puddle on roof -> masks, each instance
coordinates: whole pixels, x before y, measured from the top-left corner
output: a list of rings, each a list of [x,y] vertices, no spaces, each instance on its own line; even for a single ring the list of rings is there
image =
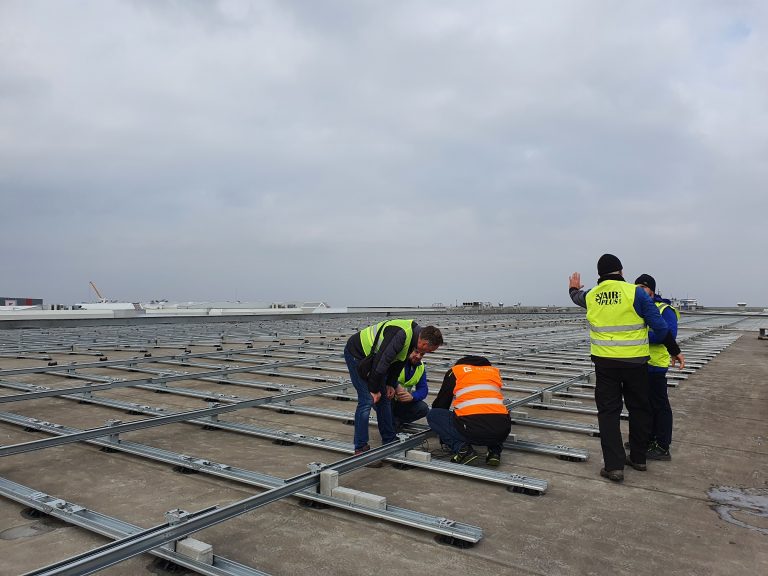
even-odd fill
[[[741,527],[768,535],[768,489],[746,488],[722,487],[712,487],[708,492],[709,498],[715,503],[712,507],[723,520]]]

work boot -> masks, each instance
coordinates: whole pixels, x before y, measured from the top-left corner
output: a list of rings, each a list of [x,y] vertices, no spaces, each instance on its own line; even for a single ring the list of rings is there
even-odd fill
[[[633,462],[629,456],[627,456],[625,461],[626,465],[630,466],[636,470],[639,471],[647,471],[647,465],[644,463],[637,463]]]
[[[623,470],[616,470],[606,471],[604,467],[600,471],[600,476],[607,478],[613,482],[623,482],[624,478],[624,474]]]
[[[500,465],[500,460],[501,454],[497,452],[493,451],[489,449],[485,459],[487,465],[496,467]]]
[[[470,444],[464,444],[457,453],[456,452],[450,460],[450,462],[460,464],[469,464],[477,459],[478,455]]]
[[[662,448],[658,443],[654,442],[649,448],[646,454],[647,459],[666,461],[671,461],[671,455],[668,449]]]

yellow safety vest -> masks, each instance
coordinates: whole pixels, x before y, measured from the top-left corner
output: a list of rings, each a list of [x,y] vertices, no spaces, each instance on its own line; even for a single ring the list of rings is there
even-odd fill
[[[425,364],[422,362],[416,366],[414,372],[411,377],[407,382],[405,379],[405,365],[400,373],[398,377],[398,382],[409,392],[420,380],[425,371]]]
[[[650,355],[648,340],[648,329],[643,318],[634,309],[636,286],[620,280],[605,280],[586,293],[587,315],[590,331],[591,354],[600,357],[620,359],[646,357]]]
[[[361,345],[366,356],[370,355],[372,350],[374,353],[379,351],[383,338],[383,331],[389,326],[395,326],[405,330],[406,336],[404,347],[399,352],[394,360],[402,362],[406,360],[413,336],[413,320],[391,320],[369,326],[360,332]],[[381,329],[381,334],[376,343],[376,347],[373,351],[374,340]]]
[[[670,363],[670,355],[666,347],[662,344],[649,344],[650,352],[650,356],[649,365],[665,368],[668,368]],[[668,307],[673,310],[679,321],[680,315],[678,310],[666,303],[662,302],[655,302],[655,303],[661,314]]]

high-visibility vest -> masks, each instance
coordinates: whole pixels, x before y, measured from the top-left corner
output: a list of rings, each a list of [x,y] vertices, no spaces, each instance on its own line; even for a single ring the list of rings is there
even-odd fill
[[[414,371],[411,377],[406,381],[405,376],[405,365],[400,373],[398,377],[398,382],[409,392],[420,380],[425,371],[425,364],[422,362],[416,366]]]
[[[648,340],[648,329],[643,318],[634,309],[636,286],[620,280],[605,280],[586,293],[587,315],[590,331],[591,355],[608,358],[631,358],[646,357],[650,355]]]
[[[495,367],[489,366],[457,365],[452,368],[456,381],[452,406],[457,416],[464,416],[480,414],[507,414],[508,410],[503,402],[504,398],[501,391],[502,381],[499,370]]]
[[[371,351],[378,352],[383,340],[383,331],[389,326],[397,326],[405,331],[406,337],[404,346],[397,354],[395,361],[403,362],[407,357],[410,346],[413,336],[413,320],[391,320],[369,326],[360,332],[361,345],[366,356],[370,355]],[[373,344],[380,329],[382,333],[376,342],[376,349],[373,351]]]
[[[650,356],[649,365],[665,368],[668,368],[670,363],[670,355],[666,347],[662,344],[649,344]],[[666,303],[662,302],[655,302],[655,303],[661,314],[667,308],[671,308],[679,321],[680,315],[678,310]]]

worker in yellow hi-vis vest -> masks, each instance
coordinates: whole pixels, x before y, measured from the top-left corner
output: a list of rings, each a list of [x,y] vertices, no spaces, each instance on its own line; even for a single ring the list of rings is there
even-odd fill
[[[393,319],[369,326],[351,336],[345,346],[344,355],[351,379],[358,395],[358,404],[355,412],[354,427],[354,446],[356,455],[370,450],[368,429],[371,407],[376,410],[379,431],[385,444],[396,440],[392,417],[391,401],[394,396],[398,377],[406,362],[418,364],[425,354],[435,351],[444,342],[440,330],[433,326],[420,327],[414,320]]]
[[[675,360],[682,361],[679,348],[674,340],[667,342],[668,329],[657,308],[642,288],[624,281],[621,261],[614,254],[603,254],[597,264],[599,278],[597,286],[584,292],[578,271],[569,277],[569,293],[573,303],[586,308],[589,327],[591,357],[595,366],[596,387],[595,395],[604,465],[599,474],[615,482],[623,482],[625,464],[639,471],[646,471],[646,455],[652,420],[652,416],[648,398],[648,362],[650,355],[648,332],[650,326],[658,339],[670,345],[670,351]],[[620,418],[622,405],[626,405],[629,416],[630,455],[626,455],[621,435]]]
[[[648,365],[649,389],[649,398],[652,415],[652,426],[647,455],[647,459],[667,461],[671,460],[670,447],[672,439],[673,415],[669,399],[666,375],[670,364],[670,353],[653,331],[649,331],[649,337],[650,359]],[[648,274],[641,274],[635,281],[650,297],[659,310],[668,327],[669,332],[675,339],[677,336],[678,322],[680,315],[677,309],[671,306],[671,300],[663,299],[656,291],[656,279]],[[684,368],[684,361],[679,368]]]

